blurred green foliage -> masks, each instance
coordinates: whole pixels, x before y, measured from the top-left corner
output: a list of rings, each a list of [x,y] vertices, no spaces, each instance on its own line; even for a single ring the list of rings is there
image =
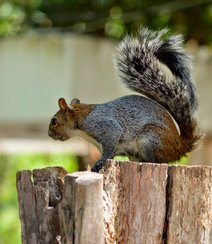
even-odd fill
[[[16,187],[16,172],[23,170],[32,170],[37,168],[41,168],[53,166],[60,166],[65,168],[70,173],[78,170],[78,166],[76,157],[71,155],[54,154],[48,155],[28,155],[26,154],[22,155],[4,155],[0,156],[0,221],[0,244],[21,244],[21,231],[18,208],[18,203]]]
[[[154,29],[162,28],[168,26],[172,31],[181,33],[185,35],[187,39],[196,39],[199,44],[212,44],[212,0],[196,0],[188,1],[179,0],[175,1],[167,0],[162,1],[156,0],[142,1],[138,0],[52,0],[0,0],[0,36],[14,35],[37,28],[41,31],[49,31],[55,28],[60,31],[70,31],[80,33],[88,33],[99,36],[107,36],[111,38],[119,39],[127,32],[129,33],[136,30],[141,25],[149,26]]]

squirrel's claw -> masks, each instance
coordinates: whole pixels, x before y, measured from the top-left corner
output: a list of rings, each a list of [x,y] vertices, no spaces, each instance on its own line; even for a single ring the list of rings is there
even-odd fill
[[[91,172],[96,172],[97,173],[102,169],[102,165],[105,161],[106,160],[101,160],[101,159],[97,161],[91,170],[93,171]]]

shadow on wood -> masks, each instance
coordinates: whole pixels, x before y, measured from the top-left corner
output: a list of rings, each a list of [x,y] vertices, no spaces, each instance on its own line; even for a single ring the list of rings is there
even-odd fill
[[[207,244],[212,243],[212,191],[211,166],[182,166],[178,165],[170,166],[164,164],[125,162],[107,160],[99,174],[90,172],[77,172],[70,174],[63,168],[55,167],[33,170],[33,183],[30,171],[21,171],[17,173],[17,186],[20,217],[22,229],[22,243],[32,244],[36,243],[101,244],[105,243],[110,244],[116,243],[127,244],[149,244],[198,243]]]

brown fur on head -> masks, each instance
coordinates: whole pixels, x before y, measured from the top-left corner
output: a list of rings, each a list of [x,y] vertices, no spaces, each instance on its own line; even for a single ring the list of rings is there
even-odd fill
[[[67,140],[71,137],[71,133],[75,126],[75,117],[74,113],[69,107],[66,102],[64,98],[60,98],[58,101],[58,102],[60,109],[52,118],[50,123],[49,128],[48,135],[52,138],[56,140],[60,140],[63,141]]]

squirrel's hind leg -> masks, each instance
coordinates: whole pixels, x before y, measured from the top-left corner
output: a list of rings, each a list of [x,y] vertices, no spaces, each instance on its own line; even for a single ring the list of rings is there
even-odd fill
[[[140,150],[139,161],[144,162],[153,162],[151,163],[157,162],[155,154],[155,150],[156,151],[162,150],[160,148],[160,141],[154,141],[152,135],[148,136],[146,135],[142,137],[139,142],[140,146]]]
[[[176,144],[180,144],[180,138],[178,134],[175,135],[168,127],[162,125],[157,123],[158,124],[147,124],[142,130],[138,137],[139,151],[140,157],[142,160],[143,158],[145,162],[160,163],[168,163],[174,161],[173,159],[176,158]]]

